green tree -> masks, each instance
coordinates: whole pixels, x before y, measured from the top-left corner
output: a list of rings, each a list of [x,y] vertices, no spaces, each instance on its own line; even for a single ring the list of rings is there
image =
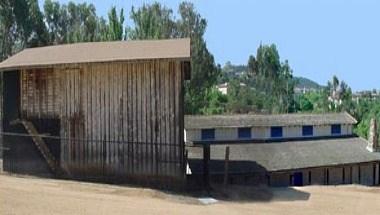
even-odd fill
[[[261,93],[267,96],[266,100],[263,102],[264,108],[270,112],[277,113],[282,113],[295,111],[294,104],[294,83],[292,74],[293,72],[289,65],[288,60],[281,64],[279,54],[276,47],[273,43],[272,45],[260,45],[257,50],[256,57],[250,55],[248,62],[248,77],[247,83]]]
[[[59,3],[58,2],[54,2],[50,0],[45,0],[44,7],[44,14],[46,25],[47,23],[48,33],[49,37],[48,37],[50,44],[58,44],[65,43],[66,41],[66,37],[68,17],[66,7],[61,7]]]
[[[0,2],[0,16],[1,38],[1,57],[0,61],[1,60],[5,59],[13,53],[13,45],[15,41],[17,38],[17,30],[14,13],[13,12],[13,1],[7,0]]]
[[[203,114],[207,115],[218,114],[222,114],[226,112],[226,106],[228,101],[228,97],[227,96],[222,94],[216,87],[212,87],[214,88],[210,88],[207,92],[206,95],[208,103],[207,106],[201,108],[200,112]]]
[[[48,26],[49,40],[51,44],[73,43],[80,42],[106,41],[121,40],[125,39],[124,16],[123,8],[118,15],[115,7],[112,7],[109,11],[107,20],[102,17],[97,16],[95,8],[93,4],[82,3],[76,4],[72,2],[60,5],[58,1],[46,0],[44,6],[44,12],[46,25]]]
[[[309,99],[307,95],[302,94],[298,96],[296,104],[297,108],[296,108],[298,112],[312,112],[314,108],[313,105],[313,104]]]
[[[360,136],[366,138],[368,137],[369,126],[371,118],[376,118],[378,121],[380,118],[380,103],[379,101],[373,102],[369,102],[369,104],[367,100],[366,104],[367,102],[366,112],[361,116],[362,118],[358,120],[359,122],[357,126],[354,131]],[[380,132],[380,128],[378,126],[378,132]],[[360,104],[358,105],[364,105],[362,104],[364,103]]]
[[[47,41],[47,37],[45,25],[43,21],[43,16],[39,8],[37,0],[4,0],[0,2],[0,39],[1,55],[0,60],[2,60],[26,47],[33,47],[46,45]]]
[[[96,30],[97,22],[96,10],[93,4],[89,4],[85,3],[76,4],[72,2],[69,2],[68,5],[63,7],[67,12],[67,20],[64,22],[68,24],[67,29],[66,43],[70,43],[83,42],[88,42],[95,41],[96,35],[95,36]]]
[[[260,103],[261,99],[256,95],[256,92],[245,84],[240,82],[238,79],[234,79],[229,82],[227,95],[228,97],[227,111],[231,113],[242,113],[257,112],[262,109],[262,105],[260,105]]]
[[[108,14],[109,22],[108,31],[107,36],[108,40],[114,41],[117,40],[121,40],[123,39],[124,29],[123,22],[124,24],[124,14],[123,9],[121,9],[119,17],[117,14],[116,9],[115,7],[112,7]]]
[[[127,28],[127,34],[128,38],[133,40],[138,39],[166,39],[176,37],[177,32],[177,28],[176,23],[173,16],[173,11],[157,2],[150,5],[145,3],[142,7],[137,9],[132,6],[130,17],[134,24],[134,28]]]

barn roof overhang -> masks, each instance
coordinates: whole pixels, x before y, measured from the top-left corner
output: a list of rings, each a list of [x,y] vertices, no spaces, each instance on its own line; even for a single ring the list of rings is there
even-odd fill
[[[348,138],[340,138],[328,139],[310,140],[290,141],[284,142],[252,143],[216,144],[210,145],[210,151],[211,163],[210,170],[215,173],[219,172],[223,172],[226,146],[230,146],[230,154],[229,159],[231,163],[230,172],[234,172],[247,173],[262,170],[266,172],[273,172],[312,168],[326,167],[331,166],[339,166],[353,164],[375,162],[380,162],[380,153],[376,152],[370,152],[366,149],[367,141],[361,138],[354,137]],[[201,162],[196,162],[203,159],[203,151],[196,147],[188,147],[188,157],[190,161],[190,166],[193,172],[201,171]]]
[[[166,59],[176,59],[190,65],[191,52],[190,51],[190,40],[188,37],[183,39],[157,40],[125,41],[103,42],[77,43],[73,44],[58,45],[26,49],[12,56],[0,63],[0,71],[9,71],[30,68],[40,68],[53,67],[57,65],[68,64],[93,63],[108,62],[133,61],[143,60]],[[190,72],[190,66],[187,71]]]
[[[303,113],[281,114],[246,114],[224,115],[189,115],[185,116],[185,129],[191,130],[192,129],[223,128],[253,127],[260,127],[283,126],[300,126],[307,125],[320,126],[325,125],[340,124],[353,125],[357,123],[357,120],[350,115],[350,114],[346,112],[340,113]]]

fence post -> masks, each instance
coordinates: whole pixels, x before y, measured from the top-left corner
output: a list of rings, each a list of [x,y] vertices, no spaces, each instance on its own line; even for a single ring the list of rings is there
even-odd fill
[[[208,192],[210,188],[210,182],[209,184],[210,177],[209,170],[210,152],[210,145],[208,143],[204,143],[206,144],[203,144],[203,183],[204,187]]]
[[[229,162],[229,157],[230,149],[228,145],[225,150],[225,156],[224,171],[224,182],[223,184],[225,189],[228,183],[228,178]]]

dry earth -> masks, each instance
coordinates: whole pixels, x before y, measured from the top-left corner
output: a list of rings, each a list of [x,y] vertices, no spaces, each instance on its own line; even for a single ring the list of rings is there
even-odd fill
[[[196,198],[162,192],[150,189],[134,188],[129,187],[71,181],[15,176],[3,174],[0,177],[0,214],[122,214],[216,214],[220,215],[227,214],[334,214],[380,214],[380,188],[375,187],[347,186],[311,186],[299,188],[287,188],[277,189],[232,187],[228,194],[216,196],[226,196],[216,204],[208,205],[201,205]]]

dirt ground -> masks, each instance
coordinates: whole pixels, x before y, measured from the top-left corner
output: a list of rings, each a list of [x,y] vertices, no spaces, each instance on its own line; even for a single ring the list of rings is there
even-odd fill
[[[227,214],[334,214],[380,214],[380,188],[375,187],[347,186],[311,186],[299,188],[278,188],[280,189],[231,187],[229,192],[222,195],[216,194],[216,198],[223,199],[216,203],[209,205],[202,205],[197,198],[147,189],[91,183],[26,177],[0,174],[0,214],[123,214],[216,214],[220,215]]]

